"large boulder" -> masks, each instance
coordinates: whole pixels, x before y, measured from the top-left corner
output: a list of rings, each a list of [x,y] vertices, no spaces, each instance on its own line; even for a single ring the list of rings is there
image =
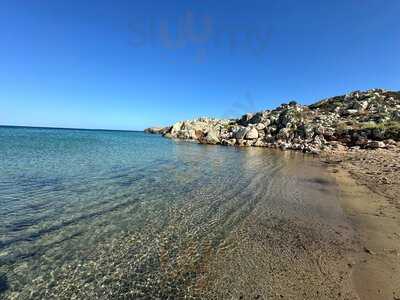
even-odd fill
[[[220,140],[218,134],[214,129],[210,129],[205,136],[200,142],[208,144],[216,144],[220,143]]]
[[[178,122],[174,124],[171,129],[170,134],[173,136],[177,136],[178,132],[182,129],[183,122]]]
[[[246,134],[245,139],[251,140],[253,139],[257,139],[259,135],[257,129],[255,128],[251,128]]]
[[[195,130],[195,139],[199,140],[199,141],[204,138],[205,134],[202,130]]]
[[[238,129],[235,134],[235,138],[238,140],[240,140],[244,139],[248,132],[249,132],[250,128],[244,127],[242,127]]]

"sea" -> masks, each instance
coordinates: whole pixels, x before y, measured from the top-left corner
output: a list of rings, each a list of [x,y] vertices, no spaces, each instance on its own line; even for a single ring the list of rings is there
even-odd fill
[[[318,251],[333,253],[323,265],[342,261],[341,251],[335,249],[347,244],[347,238],[337,234],[337,226],[349,226],[339,203],[339,187],[317,158],[306,154],[254,147],[244,148],[204,145],[191,142],[173,140],[142,132],[122,131],[12,127],[0,127],[0,298],[9,299],[243,299],[254,292],[254,299],[267,299],[286,279],[289,283],[286,288],[301,288],[300,275],[304,273],[304,281],[318,270],[319,261],[313,256]],[[329,286],[329,279],[322,278],[321,282]]]

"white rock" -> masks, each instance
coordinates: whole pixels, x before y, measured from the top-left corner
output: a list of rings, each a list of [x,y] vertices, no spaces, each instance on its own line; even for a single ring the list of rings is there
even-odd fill
[[[347,113],[352,115],[353,114],[357,114],[358,112],[358,110],[356,109],[349,109],[345,111],[347,112]]]
[[[205,140],[206,143],[211,144],[216,144],[220,142],[218,135],[215,130],[211,129],[207,132],[207,133],[204,140]]]
[[[256,129],[258,130],[262,130],[265,129],[266,126],[262,123],[260,123],[256,125]]]
[[[173,135],[174,135],[179,131],[181,130],[183,124],[182,122],[178,122],[173,125],[170,133]]]
[[[386,146],[384,142],[380,141],[370,141],[367,145],[367,147],[375,149],[378,148],[384,148]]]
[[[257,139],[257,141],[252,145],[257,147],[261,147],[265,146],[265,144],[263,140],[261,139]]]
[[[245,137],[245,138],[250,140],[255,139],[259,138],[258,137],[258,132],[256,128],[251,128],[247,133]]]

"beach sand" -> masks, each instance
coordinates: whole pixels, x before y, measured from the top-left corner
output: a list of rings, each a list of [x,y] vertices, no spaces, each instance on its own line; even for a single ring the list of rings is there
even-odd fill
[[[400,152],[398,148],[382,149],[372,151],[360,150],[344,152],[329,153],[329,159],[326,157],[322,160],[329,164],[329,169],[335,177],[341,189],[341,203],[356,233],[357,250],[354,255],[352,279],[357,293],[361,299],[400,299],[400,189]]]

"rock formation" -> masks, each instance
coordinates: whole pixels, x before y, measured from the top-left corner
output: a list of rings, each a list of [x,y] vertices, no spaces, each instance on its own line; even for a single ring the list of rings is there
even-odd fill
[[[364,91],[356,91],[346,95],[329,98],[308,106],[300,105],[294,101],[284,104],[273,110],[267,110],[255,113],[248,113],[237,119],[222,119],[202,118],[174,123],[173,126],[162,128],[148,128],[145,132],[162,134],[166,137],[196,141],[205,144],[218,144],[230,146],[252,146],[299,150],[305,152],[318,153],[324,149],[345,147],[376,148],[388,147],[400,140],[400,92],[387,91],[379,89]]]
[[[144,130],[146,133],[157,134],[163,134],[163,135],[167,133],[170,129],[169,127],[152,127],[148,128]]]

